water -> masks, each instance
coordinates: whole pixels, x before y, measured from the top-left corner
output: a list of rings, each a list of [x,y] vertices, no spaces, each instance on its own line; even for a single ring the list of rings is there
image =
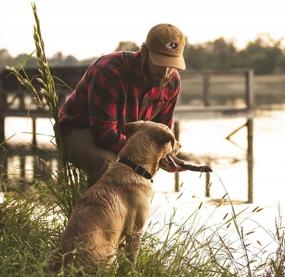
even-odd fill
[[[246,134],[246,128],[242,129],[232,137],[233,143],[224,138],[234,130],[245,123],[245,118],[238,118],[236,119],[219,119],[182,121],[180,127],[180,140],[183,152],[189,152],[202,161],[206,158],[211,160],[211,166],[224,183],[227,191],[233,200],[247,200],[247,170],[246,151],[247,145]],[[254,122],[254,203],[267,202],[280,202],[285,201],[285,182],[283,174],[283,168],[285,164],[285,149],[284,145],[285,137],[285,130],[284,126],[285,118],[285,110],[258,112]],[[31,131],[32,124],[30,119],[6,118],[6,137],[9,138],[10,143],[30,143],[32,138]],[[199,173],[186,171],[180,174],[180,181],[183,185],[181,191],[193,198],[203,199],[205,192],[205,181],[204,176]],[[43,147],[54,147],[51,141],[53,137],[53,132],[52,125],[48,119],[37,119],[38,144]],[[154,189],[158,192],[172,192],[174,188],[174,176],[161,170],[155,178]],[[225,194],[225,190],[221,185],[217,177],[212,173],[211,180],[212,184],[211,189],[211,197],[216,198],[220,198]],[[16,174],[19,169],[19,160],[15,159],[9,161],[9,170],[10,174]],[[31,172],[31,167],[28,162],[26,166],[27,170]]]
[[[285,118],[285,109],[276,111],[259,112],[254,121],[254,204],[248,204],[234,205],[235,214],[241,213],[237,220],[238,228],[243,228],[244,233],[254,232],[250,235],[246,236],[245,240],[250,243],[249,250],[250,258],[256,255],[263,261],[279,247],[276,238],[276,221],[284,228],[285,202],[285,181],[283,176],[285,161],[285,130],[284,126]],[[211,196],[220,198],[227,192],[232,200],[247,200],[246,128],[243,129],[232,137],[234,144],[224,139],[233,130],[245,123],[245,119],[222,119],[220,120],[191,121],[182,123],[181,138],[182,148],[199,156],[208,155],[217,157],[211,165],[215,172],[211,175],[212,185]],[[198,173],[188,172],[181,174],[182,188],[181,193],[163,193],[162,189],[167,190],[173,186],[167,173],[160,172],[158,178],[159,188],[153,201],[152,222],[157,222],[156,229],[162,228],[163,224],[168,221],[172,212],[176,209],[175,222],[180,224],[203,203],[194,222],[190,220],[187,226],[192,229],[198,226],[206,226],[211,232],[215,234],[213,239],[219,240],[218,236],[235,242],[232,246],[236,249],[242,249],[237,231],[233,225],[228,229],[224,224],[224,216],[232,213],[232,205],[217,206],[209,203],[205,197],[205,180]],[[251,212],[257,207],[261,208],[261,212]],[[233,157],[237,158],[237,162],[232,163]],[[246,260],[238,262],[246,264]]]
[[[231,138],[236,144],[230,142],[224,138],[235,129],[245,123],[245,119],[239,118],[237,119],[225,119],[181,122],[181,138],[182,150],[192,153],[198,156],[210,156],[216,158],[211,165],[215,172],[220,176],[224,183],[227,190],[233,199],[247,200],[247,168],[246,153],[247,143],[246,139],[247,133],[245,127]],[[285,118],[285,110],[274,111],[258,113],[254,121],[254,200],[256,203],[263,202],[274,202],[285,201],[285,181],[283,175],[283,168],[285,164],[285,149],[284,145],[285,137],[285,130],[284,126]],[[204,194],[204,179],[199,177],[199,173],[186,172],[181,174],[181,180],[184,184],[182,189],[190,193],[192,197],[198,197],[203,198]],[[225,192],[217,178],[212,175],[212,197],[221,197]],[[163,184],[160,189],[168,189],[170,185],[168,181],[169,177],[163,180],[169,184]]]

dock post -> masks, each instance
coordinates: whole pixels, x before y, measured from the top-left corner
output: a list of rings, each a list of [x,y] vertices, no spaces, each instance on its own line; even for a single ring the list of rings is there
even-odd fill
[[[204,106],[208,106],[210,105],[209,96],[210,79],[209,75],[208,73],[204,73],[203,76],[203,100]]]
[[[206,197],[210,197],[210,189],[211,183],[210,174],[211,173],[207,172],[205,174],[205,195]],[[209,164],[206,165],[209,166]]]
[[[32,146],[35,147],[37,146],[36,131],[36,118],[32,118]]]
[[[247,138],[248,142],[247,155],[247,161],[248,183],[248,203],[253,203],[253,120],[254,119],[250,118],[247,121]]]
[[[0,145],[5,142],[5,118],[4,111],[6,107],[7,103],[7,96],[3,89],[2,80],[2,76],[0,73]]]
[[[4,111],[6,107],[7,102],[7,98],[6,93],[4,93],[2,82],[2,76],[0,72],[0,178],[2,179],[6,179],[7,177],[7,156],[4,152],[2,147],[5,142],[5,118]]]
[[[179,140],[180,130],[180,125],[179,121],[175,121],[174,124],[174,133],[176,140],[180,141]],[[179,173],[177,172],[175,172],[175,192],[179,192],[180,190],[179,175]]]
[[[26,158],[27,157],[23,156],[18,157],[20,158],[20,181],[23,182],[24,182],[25,178],[26,162]]]
[[[254,164],[253,143],[254,135],[253,118],[249,117],[246,124],[247,128],[247,144],[248,142],[247,149],[247,164],[248,186],[248,203],[253,203],[253,168]],[[248,70],[246,73],[246,96],[245,94],[246,100],[246,104],[249,111],[253,111],[254,107],[254,100],[253,79],[253,70]]]

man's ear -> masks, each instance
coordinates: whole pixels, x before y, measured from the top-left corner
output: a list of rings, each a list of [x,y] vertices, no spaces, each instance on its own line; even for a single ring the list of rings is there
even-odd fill
[[[127,138],[128,138],[136,132],[143,126],[144,122],[145,121],[137,121],[133,122],[127,123],[125,125],[125,134]]]

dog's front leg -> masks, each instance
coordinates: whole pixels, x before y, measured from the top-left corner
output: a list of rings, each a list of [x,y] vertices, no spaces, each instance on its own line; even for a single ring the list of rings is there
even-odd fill
[[[132,263],[134,265],[136,264],[139,251],[140,247],[140,241],[142,234],[142,232],[134,232],[126,234],[126,254],[128,258]]]

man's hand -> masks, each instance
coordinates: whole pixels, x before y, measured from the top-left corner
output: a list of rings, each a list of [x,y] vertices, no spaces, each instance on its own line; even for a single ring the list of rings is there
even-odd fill
[[[175,156],[169,155],[168,155],[160,161],[160,167],[164,170],[165,170],[169,172],[179,172],[188,170],[192,171],[205,172],[212,172],[212,169],[208,166],[197,166],[189,164]]]

